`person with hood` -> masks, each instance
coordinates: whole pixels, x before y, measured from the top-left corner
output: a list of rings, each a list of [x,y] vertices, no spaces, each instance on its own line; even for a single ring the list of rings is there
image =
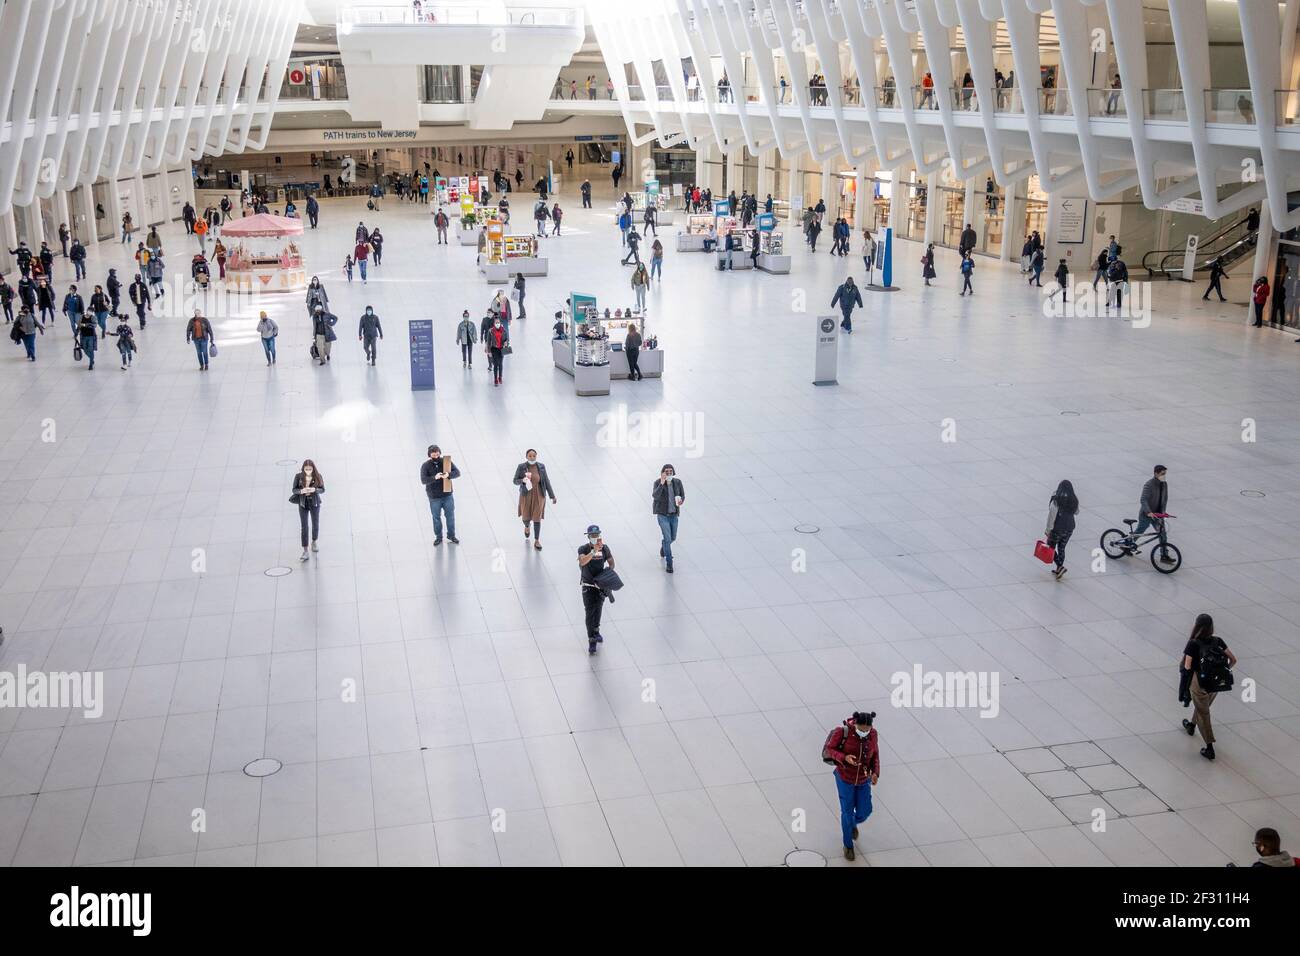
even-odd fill
[[[28,360],[34,362],[36,353],[35,348],[36,336],[38,332],[43,336],[46,327],[25,303],[21,308],[15,321],[24,345]]]
[[[839,305],[842,313],[841,328],[848,333],[852,332],[851,314],[855,306],[863,306],[863,300],[859,290],[850,275],[837,289],[832,299],[831,306]]]
[[[1254,327],[1261,327],[1264,310],[1270,295],[1270,286],[1267,276],[1261,276],[1255,280],[1252,289],[1252,301],[1254,306],[1255,316]]]
[[[872,812],[871,787],[878,782],[880,773],[878,734],[873,725],[876,712],[854,712],[842,725],[832,730],[824,745],[822,756],[824,762],[834,766],[834,775],[840,804],[842,834],[845,858],[852,862],[855,858],[854,840],[859,836],[859,826],[867,820]]]
[[[358,337],[363,344],[365,354],[371,366],[375,366],[377,355],[377,340],[384,338],[379,316],[374,311],[372,306],[367,305],[365,311],[359,320]]]
[[[1268,867],[1295,867],[1297,863],[1290,853],[1282,850],[1280,836],[1274,828],[1261,828],[1256,831],[1254,839],[1254,847],[1260,858],[1251,864],[1251,868]],[[1227,867],[1236,867],[1236,863],[1228,862]]]
[[[434,219],[437,235],[437,244],[447,244],[447,231],[449,224],[449,219],[444,210],[440,207],[435,215]]]
[[[37,310],[37,301],[36,286],[30,277],[23,276],[19,282],[17,290],[18,298],[23,305],[35,313]]]
[[[108,299],[101,286],[96,285],[89,301],[89,309],[93,313],[101,331],[100,338],[104,339],[107,334],[107,321],[110,311],[110,305]]]
[[[1226,301],[1221,285],[1222,279],[1228,276],[1220,257],[1216,257],[1210,264],[1209,285],[1202,297],[1204,301],[1208,299],[1211,292],[1216,292],[1221,302]]]
[[[3,275],[0,275],[0,309],[2,309],[5,316],[5,321],[7,325],[13,321],[13,301],[15,297],[15,290],[5,279]]]
[[[128,296],[136,310],[137,317],[142,330],[147,324],[145,314],[147,308],[151,312],[151,297],[147,287],[138,273],[128,289]]]
[[[382,252],[384,239],[378,226],[370,233],[369,242],[374,254],[374,263],[377,268],[382,264]]]
[[[1219,691],[1231,690],[1233,681],[1231,671],[1238,661],[1224,640],[1215,634],[1214,623],[1211,615],[1202,613],[1197,616],[1180,664],[1179,700],[1185,708],[1190,705],[1193,709],[1193,720],[1182,719],[1181,726],[1188,736],[1192,736],[1199,730],[1205,745],[1200,751],[1201,756],[1212,762],[1216,757],[1214,748],[1215,738],[1210,717],[1210,709]]]
[[[494,318],[492,326],[485,337],[489,359],[489,367],[494,377],[494,385],[498,386],[502,383],[503,365],[503,358],[509,348],[509,331],[499,316]]]
[[[85,262],[86,258],[86,251],[84,246],[78,238],[73,238],[68,257],[74,265],[74,277],[75,281],[85,280],[86,274]]]
[[[121,370],[127,370],[132,364],[133,355],[137,350],[133,332],[125,316],[122,316],[115,332],[109,333],[117,337],[117,345],[121,359]]]
[[[359,243],[368,241],[370,233],[363,221],[360,220],[354,234],[355,238],[355,242]]]
[[[193,344],[199,361],[200,370],[205,371],[209,369],[209,361],[210,351],[214,343],[213,329],[208,319],[201,314],[200,310],[195,309],[193,317],[186,323],[186,341]]]
[[[540,533],[545,510],[547,496],[553,505],[557,501],[544,464],[540,463],[535,449],[527,449],[524,461],[517,466],[513,482],[519,489],[519,495],[517,512],[523,523],[525,540],[530,538],[530,523],[534,550],[541,550]]]
[[[1074,530],[1079,506],[1072,484],[1069,480],[1062,480],[1049,501],[1049,509],[1045,526],[1044,539],[1048,545],[1054,547],[1054,577],[1059,581],[1066,572],[1065,563],[1065,548]]]
[[[306,293],[305,300],[308,316],[314,316],[317,305],[328,309],[328,296],[326,291],[317,276],[313,276],[309,283]]]
[[[1034,247],[1031,257],[1031,275],[1028,284],[1037,286],[1041,288],[1041,275],[1044,269],[1045,263],[1043,249],[1040,247]]]
[[[75,336],[79,324],[86,309],[83,297],[79,294],[76,286],[72,284],[62,303],[62,311],[68,317],[72,331]],[[42,318],[44,318],[44,307],[42,306]]]
[[[109,297],[110,305],[110,314],[117,317],[121,299],[121,283],[117,276],[115,268],[110,268],[108,274],[105,284],[105,287]]]
[[[314,306],[313,317],[313,334],[318,364],[322,366],[329,362],[332,344],[337,337],[333,330],[333,326],[337,323],[337,316],[325,310],[323,306],[318,304]]]
[[[259,321],[257,328],[267,361],[268,367],[276,363],[276,340],[278,336],[278,325],[269,317],[265,311],[261,311],[259,315]]]
[[[311,229],[316,229],[318,224],[319,204],[314,194],[309,194],[306,201],[306,211]]]
[[[95,321],[92,315],[88,312],[77,317],[74,326],[74,337],[88,361],[88,370],[93,370],[95,366],[95,356],[97,349],[98,339]]]
[[[36,303],[40,314],[43,320],[53,321],[56,313],[56,292],[45,278],[40,278],[36,287]],[[78,301],[82,298],[78,296]]]
[[[1125,262],[1120,258],[1116,257],[1110,261],[1107,273],[1108,287],[1113,293],[1114,305],[1117,310],[1122,309],[1124,287],[1128,280],[1128,271]],[[1036,259],[1041,257],[1041,249],[1036,254]],[[1111,306],[1108,301],[1107,310]]]
[[[470,318],[468,310],[464,310],[457,328],[456,341],[462,353],[462,368],[472,368],[473,346],[477,341],[477,334],[474,324]]]

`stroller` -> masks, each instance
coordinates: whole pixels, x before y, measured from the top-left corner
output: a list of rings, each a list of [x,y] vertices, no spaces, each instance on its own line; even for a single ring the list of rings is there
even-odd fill
[[[202,254],[197,254],[192,258],[191,271],[192,277],[194,284],[196,290],[204,290],[208,289],[210,282],[210,273],[207,261]]]

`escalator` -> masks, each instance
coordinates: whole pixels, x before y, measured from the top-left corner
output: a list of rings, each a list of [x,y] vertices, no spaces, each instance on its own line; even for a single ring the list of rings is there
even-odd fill
[[[1225,227],[1202,242],[1196,250],[1194,272],[1207,272],[1212,262],[1218,258],[1226,268],[1244,256],[1254,252],[1259,232],[1247,228],[1247,219],[1243,218]],[[1149,278],[1163,277],[1169,279],[1182,277],[1186,251],[1184,247],[1176,250],[1153,250],[1144,255],[1141,264],[1146,270]]]

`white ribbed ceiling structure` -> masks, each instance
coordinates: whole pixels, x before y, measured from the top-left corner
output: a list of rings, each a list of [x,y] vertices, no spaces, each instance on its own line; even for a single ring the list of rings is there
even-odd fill
[[[301,11],[295,0],[4,0],[0,19],[0,213],[102,177],[114,178],[154,171],[204,156],[262,148]]]

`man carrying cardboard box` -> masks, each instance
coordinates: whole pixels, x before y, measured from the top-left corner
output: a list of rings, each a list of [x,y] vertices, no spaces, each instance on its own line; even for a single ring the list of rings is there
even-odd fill
[[[455,513],[452,480],[460,477],[460,473],[449,456],[444,456],[437,444],[428,447],[428,460],[421,466],[420,477],[428,496],[435,534],[434,546],[440,545],[443,540],[442,517],[445,512],[448,539],[453,543],[459,544],[455,529]]]

